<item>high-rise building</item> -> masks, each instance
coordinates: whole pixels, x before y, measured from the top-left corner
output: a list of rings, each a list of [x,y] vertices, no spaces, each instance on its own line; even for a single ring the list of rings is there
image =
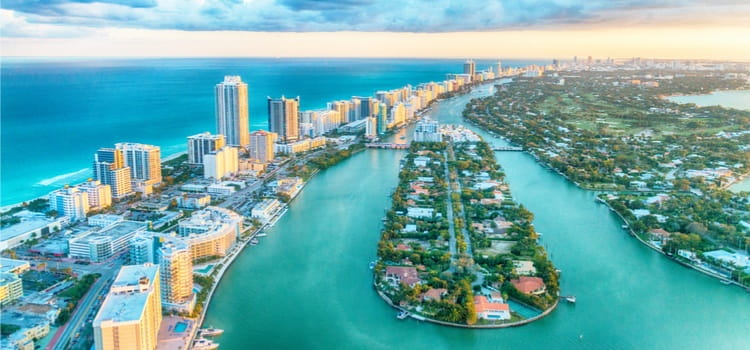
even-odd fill
[[[384,103],[380,103],[378,107],[377,122],[377,126],[378,134],[380,135],[384,134],[387,130],[387,109],[385,104]]]
[[[93,180],[89,179],[89,181],[82,183],[77,187],[88,195],[89,208],[93,210],[105,208],[111,206],[112,202],[112,194],[111,185],[103,184],[98,180]]]
[[[119,199],[126,197],[132,194],[131,171],[129,167],[125,166],[124,156],[122,151],[114,148],[100,148],[94,156],[93,170],[95,179],[104,184],[110,185],[112,193],[112,198]]]
[[[6,273],[2,272],[4,273],[0,273],[0,305],[5,305],[10,303],[22,297],[23,295],[23,287],[21,278],[17,274],[13,273]]]
[[[390,118],[391,122],[395,125],[400,125],[406,123],[406,109],[404,103],[398,101],[391,109],[390,114]]]
[[[365,134],[368,139],[372,139],[377,138],[377,118],[373,117],[368,117],[366,123],[366,130]]]
[[[155,253],[154,255],[155,246],[154,239],[150,234],[139,233],[130,238],[128,242],[129,263],[133,265],[138,265],[148,263],[156,263]]]
[[[157,345],[157,337],[162,319],[160,277],[159,266],[150,264],[128,265],[122,267],[114,281],[92,324],[94,331],[95,350],[125,349],[140,350],[154,350]]]
[[[414,141],[419,142],[442,142],[442,137],[439,130],[439,123],[435,121],[428,117],[425,117],[416,124],[414,132]]]
[[[248,99],[248,88],[246,83],[242,82],[240,76],[225,76],[223,82],[216,85],[215,90],[216,119],[217,133],[225,136],[226,144],[232,146],[236,146],[245,147],[249,142],[249,122]]]
[[[372,116],[378,116],[378,110],[380,102],[376,98],[370,97],[353,97],[353,102],[355,99],[360,102],[359,107],[359,118],[361,119],[366,118]]]
[[[334,110],[338,112],[341,119],[339,123],[347,123],[355,121],[355,119],[352,119],[352,112],[351,114],[352,103],[349,101],[336,101],[329,104],[329,109]]]
[[[463,73],[468,75],[473,79],[474,76],[476,72],[476,65],[474,61],[470,59],[464,63],[463,68]]]
[[[237,147],[225,146],[225,147],[217,151],[204,155],[203,160],[204,178],[209,179],[219,179],[237,174],[239,168],[238,151]]]
[[[497,68],[496,67],[497,71],[496,76],[498,77],[502,76],[503,72],[502,64],[501,60],[498,60],[496,64]]]
[[[278,134],[280,141],[285,142],[293,142],[299,140],[299,105],[300,99],[299,97],[288,99],[283,96],[277,100],[268,96],[268,116],[269,130]]]
[[[89,209],[89,204],[87,192],[82,192],[76,187],[66,187],[65,188],[55,191],[50,194],[49,201],[51,209],[56,210],[60,215],[69,217],[71,221],[77,221],[85,219]]]
[[[355,97],[351,99],[350,114],[349,121],[351,122],[362,119],[366,117],[361,115],[361,99]]]
[[[208,132],[205,132],[188,137],[188,163],[196,165],[203,163],[203,155],[219,150],[225,146],[225,136],[220,134],[213,135]]]
[[[135,143],[117,143],[115,148],[122,152],[125,166],[130,168],[131,172],[131,181],[142,181],[150,185],[159,184],[162,180],[161,167],[160,148],[157,146]]]
[[[271,162],[275,158],[274,149],[274,144],[278,138],[278,134],[263,130],[259,130],[250,134],[249,157],[260,162],[265,163]]]
[[[194,299],[193,288],[193,267],[190,248],[183,242],[179,240],[163,243],[158,251],[161,281],[161,295],[162,303],[165,308],[188,311],[192,311]]]

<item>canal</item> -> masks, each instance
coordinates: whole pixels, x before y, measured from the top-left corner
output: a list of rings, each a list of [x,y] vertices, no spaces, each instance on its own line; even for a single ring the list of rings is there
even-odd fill
[[[257,246],[248,248],[227,272],[214,296],[205,324],[227,331],[218,340],[222,349],[271,348],[441,349],[462,348],[588,348],[592,349],[673,348],[750,348],[750,294],[672,262],[629,237],[620,227],[622,223],[602,205],[595,202],[593,194],[577,188],[558,175],[537,164],[531,156],[520,152],[497,152],[496,156],[504,169],[514,198],[535,213],[536,226],[553,261],[562,271],[561,289],[563,294],[576,294],[577,305],[562,304],[548,317],[523,327],[494,330],[469,330],[444,327],[410,320],[398,321],[395,312],[374,293],[368,262],[374,259],[383,215],[390,204],[389,195],[397,183],[398,163],[405,151],[367,150],[315,176],[293,203],[289,211]],[[468,99],[492,93],[485,86],[468,95],[444,101],[435,106],[431,114],[442,123],[462,123],[460,115]],[[476,130],[490,142],[500,145],[502,141]]]

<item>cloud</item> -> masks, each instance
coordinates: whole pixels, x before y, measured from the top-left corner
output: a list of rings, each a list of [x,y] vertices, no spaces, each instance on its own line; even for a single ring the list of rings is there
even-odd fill
[[[95,28],[169,29],[195,31],[324,32],[347,31],[378,32],[434,32],[487,31],[606,25],[656,25],[672,22],[694,23],[699,22],[721,22],[750,23],[750,4],[746,1],[718,0],[586,0],[333,0],[49,0],[3,0],[0,6],[4,11],[12,13],[18,27],[3,24],[3,36],[27,36],[44,35],[50,32],[65,33],[64,28],[78,28],[77,32]],[[39,30],[40,26],[48,29]]]

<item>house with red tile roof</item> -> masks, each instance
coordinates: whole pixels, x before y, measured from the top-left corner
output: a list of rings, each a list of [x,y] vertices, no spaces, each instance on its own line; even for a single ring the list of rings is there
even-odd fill
[[[649,232],[653,240],[664,242],[670,239],[671,233],[665,230],[658,228],[654,229],[651,229]]]
[[[433,300],[436,301],[441,301],[443,297],[447,295],[448,293],[447,289],[443,288],[431,288],[422,295],[422,300],[425,301]]]
[[[545,292],[545,285],[543,279],[538,277],[521,276],[517,279],[512,279],[510,282],[516,289],[525,294],[541,294]]]
[[[395,248],[396,250],[401,251],[410,251],[411,249],[411,247],[403,243],[399,243]]]
[[[416,268],[412,266],[386,266],[385,280],[394,285],[401,283],[408,286],[413,287],[420,282],[417,272]]]
[[[477,317],[482,319],[489,320],[507,320],[511,319],[510,309],[508,304],[492,302],[488,300],[485,296],[480,295],[474,297],[474,302],[475,310]]]

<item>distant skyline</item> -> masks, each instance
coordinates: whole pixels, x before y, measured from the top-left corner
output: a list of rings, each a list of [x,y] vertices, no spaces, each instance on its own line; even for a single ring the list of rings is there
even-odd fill
[[[626,57],[750,60],[750,4],[746,1],[718,0],[694,0],[612,1],[530,0],[464,1],[316,0],[51,0],[40,1],[6,0],[0,4],[0,40],[3,56],[208,56],[319,57],[554,58],[566,59],[573,56]]]

